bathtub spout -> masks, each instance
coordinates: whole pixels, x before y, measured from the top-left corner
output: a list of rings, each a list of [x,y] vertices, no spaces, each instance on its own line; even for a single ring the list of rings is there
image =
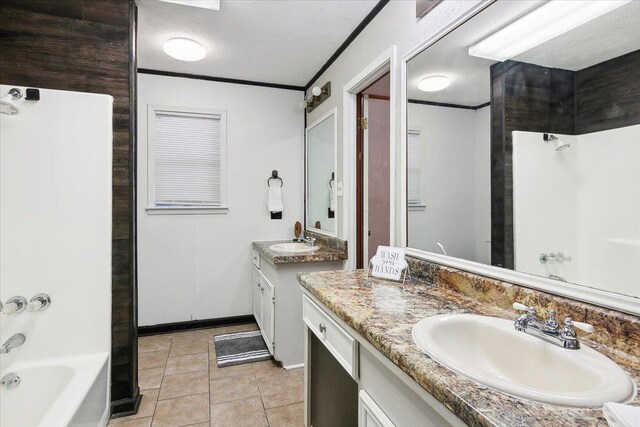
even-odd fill
[[[0,348],[0,354],[7,354],[13,349],[22,345],[26,340],[25,334],[18,333],[10,337]]]

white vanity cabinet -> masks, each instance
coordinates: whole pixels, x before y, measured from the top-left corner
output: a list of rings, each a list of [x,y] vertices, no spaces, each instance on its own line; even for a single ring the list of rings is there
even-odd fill
[[[337,427],[355,425],[356,417],[358,427],[411,427],[418,426],[441,427],[461,427],[465,424],[367,341],[305,290],[303,297],[303,313],[306,326],[305,335],[305,391],[305,427]]]
[[[298,272],[307,272],[341,270],[343,266],[343,261],[329,261],[284,263],[274,264],[257,251],[253,249],[253,314],[269,350],[275,360],[281,362],[285,368],[301,367],[304,362],[304,324],[302,318],[302,292],[297,277]]]

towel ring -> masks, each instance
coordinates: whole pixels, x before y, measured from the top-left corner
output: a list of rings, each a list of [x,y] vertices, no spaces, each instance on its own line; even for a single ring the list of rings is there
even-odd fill
[[[332,183],[335,182],[335,172],[332,172],[331,177],[331,179],[329,181],[329,187],[332,188],[333,188]]]
[[[283,187],[283,180],[278,175],[278,171],[273,169],[271,177],[268,178],[267,182],[267,186],[270,187],[270,181],[273,180],[279,180],[280,182],[280,187]]]

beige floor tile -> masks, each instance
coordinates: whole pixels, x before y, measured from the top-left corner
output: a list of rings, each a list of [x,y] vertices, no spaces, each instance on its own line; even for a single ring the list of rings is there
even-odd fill
[[[109,422],[108,426],[127,427],[150,427],[152,422],[152,417],[145,417],[147,418],[128,419],[123,421],[119,421],[113,420]]]
[[[164,373],[164,368],[153,368],[139,371],[139,376],[138,381],[140,390],[144,390],[155,389],[160,388],[162,382],[162,378]]]
[[[222,403],[211,406],[211,427],[266,427],[268,424],[264,409],[260,397],[254,397],[252,398],[238,400],[231,402]]]
[[[212,405],[219,403],[242,399],[250,397],[259,396],[260,394],[254,375],[247,375],[245,376],[239,376],[210,380],[210,396]]]
[[[164,368],[169,354],[169,350],[163,350],[159,351],[156,351],[139,353],[138,360],[138,369],[143,370],[155,368]]]
[[[174,343],[178,341],[200,340],[213,341],[213,329],[203,329],[201,330],[194,330],[174,333],[167,336],[171,337]]]
[[[270,427],[302,427],[304,422],[304,403],[297,403],[295,404],[289,405],[266,410],[266,413]]]
[[[251,324],[246,324],[229,326],[214,328],[213,333],[214,336],[232,333],[250,331],[258,330],[257,324],[253,323],[249,323]]]
[[[263,380],[287,377],[290,376],[299,376],[298,370],[287,370],[283,368],[278,366],[273,360],[267,360],[269,361],[264,361],[252,363],[248,366],[251,366],[253,370],[254,374],[258,380]]]
[[[195,372],[177,375],[165,375],[163,379],[158,399],[163,400],[184,396],[202,393],[207,393],[209,390],[209,379],[207,371],[198,371],[200,372]]]
[[[210,423],[208,422],[203,422],[205,423],[201,423],[193,424],[185,427],[210,427]]]
[[[171,350],[169,356],[170,358],[178,356],[190,355],[203,353],[207,353],[209,349],[209,345],[208,341],[200,339],[196,339],[192,340],[174,340],[171,346]]]
[[[219,368],[215,360],[210,360],[210,366],[209,373],[211,379],[216,379],[232,377],[239,376],[254,376],[254,371],[251,364],[245,364],[225,367]]]
[[[171,343],[171,339],[163,335],[157,336],[140,337],[138,340],[138,352],[141,353],[157,351],[166,351],[170,349]]]
[[[212,361],[216,360],[216,355],[215,346],[212,342],[210,343],[209,344],[209,357]]]
[[[207,393],[194,395],[165,400],[158,400],[152,426],[157,427],[177,427],[190,425],[209,421],[209,413],[210,409],[208,395]]]
[[[209,368],[209,361],[208,352],[198,354],[181,356],[172,357],[168,359],[165,370],[165,375],[173,375],[186,373],[200,371],[207,371]]]
[[[303,380],[298,376],[290,376],[286,378],[279,378],[264,380],[258,382],[260,392],[264,405],[266,409],[302,402],[304,398],[303,387]]]

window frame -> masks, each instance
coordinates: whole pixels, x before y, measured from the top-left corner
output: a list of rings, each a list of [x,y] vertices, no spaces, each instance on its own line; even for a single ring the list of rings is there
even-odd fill
[[[149,104],[147,110],[147,202],[146,213],[151,214],[168,214],[172,215],[189,214],[226,214],[229,209],[228,203],[227,178],[228,165],[227,152],[227,110],[190,107],[172,106]],[[220,205],[191,205],[157,206],[155,190],[155,173],[156,113],[168,113],[194,117],[204,117],[219,118],[220,122]]]
[[[425,163],[422,157],[419,162],[420,174],[419,189],[420,195],[420,199],[418,203],[410,203],[408,195],[408,190],[409,182],[408,178],[409,166],[407,157],[407,211],[421,211],[426,209],[426,206],[424,198],[424,190],[422,180],[424,176],[425,170]],[[425,148],[424,147],[421,136],[422,136],[422,131],[418,128],[412,128],[407,130],[407,156],[410,148],[408,147],[409,141],[409,135],[412,133],[417,134],[419,143],[421,149]]]

